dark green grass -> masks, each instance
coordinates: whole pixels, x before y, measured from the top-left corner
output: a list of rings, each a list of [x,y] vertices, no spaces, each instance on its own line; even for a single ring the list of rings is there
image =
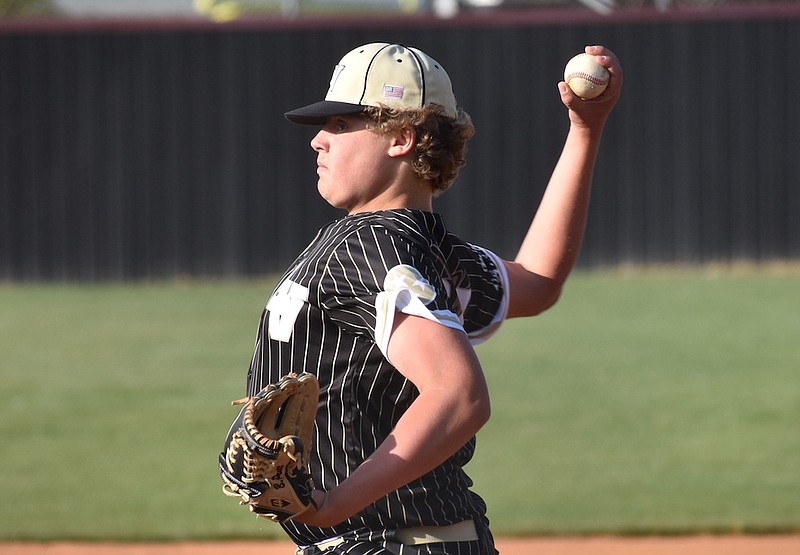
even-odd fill
[[[661,533],[800,530],[800,276],[796,272],[725,274],[691,271],[651,273],[577,273],[557,307],[539,318],[508,322],[494,339],[478,348],[492,389],[493,417],[480,435],[478,453],[468,468],[489,505],[495,534]],[[278,527],[251,515],[220,493],[215,459],[235,410],[227,402],[241,396],[258,318],[271,284],[266,282],[83,287],[0,285],[0,493],[0,539],[168,539],[281,537]]]

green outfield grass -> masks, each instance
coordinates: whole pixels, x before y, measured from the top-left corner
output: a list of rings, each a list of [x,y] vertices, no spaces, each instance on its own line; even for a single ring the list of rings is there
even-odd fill
[[[477,456],[468,468],[488,503],[495,534],[661,533],[800,530],[800,272],[715,272],[709,270],[576,273],[556,308],[535,319],[508,322],[493,340],[478,347],[492,391],[493,416],[479,436]],[[258,318],[270,287],[269,281],[85,286],[0,284],[0,493],[0,539],[105,539],[136,540],[282,537],[277,526],[254,517],[221,494],[215,460],[235,410],[227,402],[241,396]]]

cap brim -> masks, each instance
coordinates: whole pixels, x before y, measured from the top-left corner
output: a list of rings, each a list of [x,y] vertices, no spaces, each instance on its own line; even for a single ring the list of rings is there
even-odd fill
[[[285,117],[290,121],[300,124],[311,125],[319,125],[324,124],[327,118],[332,116],[357,114],[364,111],[365,106],[350,103],[329,101],[322,101],[284,113]]]

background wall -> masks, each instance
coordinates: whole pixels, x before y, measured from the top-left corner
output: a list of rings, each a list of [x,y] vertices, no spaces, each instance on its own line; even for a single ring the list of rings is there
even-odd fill
[[[800,47],[800,8],[776,7],[665,13],[642,10],[605,17],[585,12],[565,20],[525,11],[466,15],[447,20],[418,17],[247,21],[219,26],[199,22],[6,24],[0,27],[0,279],[93,281],[188,276],[248,276],[280,271],[312,237],[318,226],[340,215],[316,196],[314,156],[308,144],[314,130],[285,122],[283,111],[323,97],[332,68],[342,54],[359,43],[384,39],[418,46],[446,64],[460,101],[478,125],[468,164],[454,188],[436,203],[453,230],[510,258],[515,253],[560,150],[567,120],[556,90],[566,60],[588,43],[603,43],[619,54],[626,72],[625,90],[607,129],[597,170],[588,234],[580,262],[583,267],[631,263],[800,259],[800,141],[798,137],[800,77],[789,70]]]

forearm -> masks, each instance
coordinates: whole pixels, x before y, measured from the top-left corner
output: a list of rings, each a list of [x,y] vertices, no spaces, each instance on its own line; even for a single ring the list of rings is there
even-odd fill
[[[327,492],[320,513],[315,516],[330,525],[337,523],[357,513],[370,504],[436,468],[466,443],[484,423],[482,410],[478,407],[460,412],[457,403],[442,403],[442,396],[422,393],[415,401],[383,444],[346,479],[337,487]]]
[[[529,316],[540,313],[556,302],[566,281],[578,258],[586,227],[593,175],[605,123],[620,94],[622,83],[622,69],[614,55],[602,46],[589,46],[585,53],[596,56],[596,61],[607,68],[611,76],[608,89],[596,99],[584,101],[573,94],[565,82],[558,83],[562,102],[568,109],[570,128],[561,154],[531,224],[514,261],[506,263],[510,285],[510,299],[508,317]]]
[[[572,124],[565,142],[564,148],[552,174],[535,216],[514,260],[528,271],[563,284],[573,267],[578,255],[583,238],[587,219],[593,173],[600,142],[601,130],[584,128]]]

